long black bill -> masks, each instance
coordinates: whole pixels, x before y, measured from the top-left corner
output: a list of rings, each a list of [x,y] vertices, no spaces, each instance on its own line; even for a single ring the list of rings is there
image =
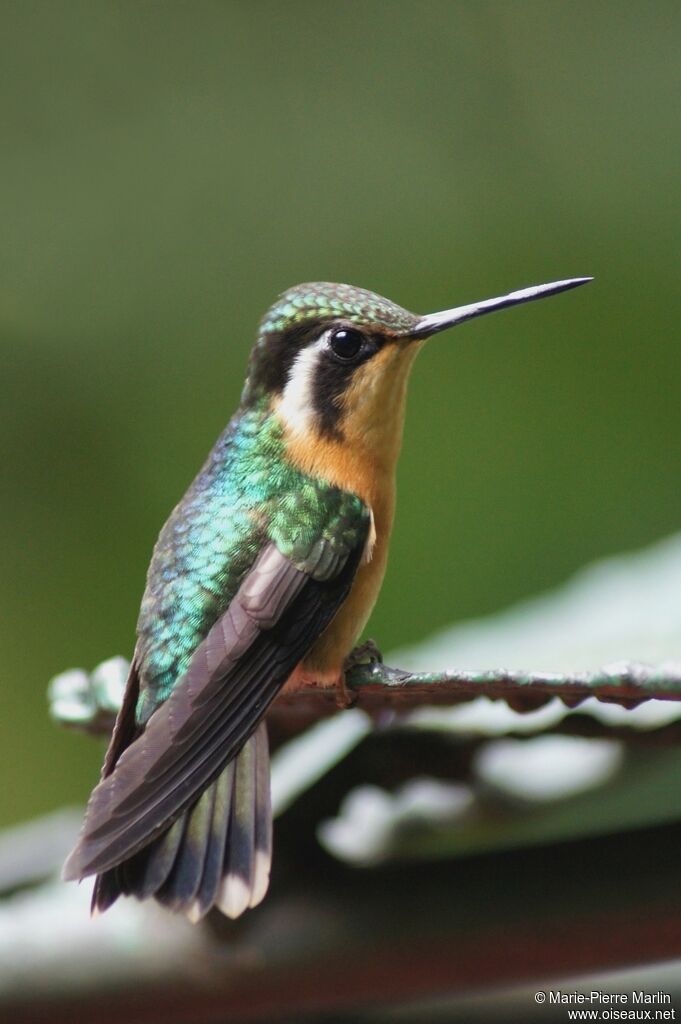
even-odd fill
[[[572,289],[591,281],[593,277],[580,277],[516,290],[506,295],[423,316],[409,334],[410,338],[419,339],[424,338],[473,318],[492,312]]]

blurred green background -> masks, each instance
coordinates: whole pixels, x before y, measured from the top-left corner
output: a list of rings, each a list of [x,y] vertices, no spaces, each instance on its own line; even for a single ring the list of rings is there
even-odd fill
[[[568,275],[594,274],[588,289],[469,324],[433,341],[414,372],[400,478],[400,494],[390,570],[369,631],[385,649],[418,640],[448,622],[489,612],[560,581],[594,557],[644,544],[680,526],[681,362],[678,349],[679,287],[679,39],[681,8],[675,3],[569,2],[271,3],[5,2],[0,7],[0,120],[2,131],[0,206],[1,485],[0,622],[2,641],[0,824],[86,798],[102,754],[91,741],[59,732],[46,718],[45,686],[50,676],[71,665],[91,666],[114,653],[130,654],[144,575],[155,535],[237,403],[255,324],[277,293],[298,281],[324,279],[358,283],[424,313]]]

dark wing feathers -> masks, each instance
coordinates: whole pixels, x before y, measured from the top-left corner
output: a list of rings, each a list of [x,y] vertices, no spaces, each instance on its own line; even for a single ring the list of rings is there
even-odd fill
[[[188,809],[243,747],[288,676],[332,618],[350,589],[363,550],[363,539],[349,554],[336,555],[327,543],[316,545],[302,569],[296,566],[271,543],[264,548],[228,608],[195,651],[186,672],[167,700],[152,714],[142,734],[115,759],[107,757],[108,771],[91,795],[81,838],[63,869],[67,879],[105,872],[137,854]],[[165,885],[172,889],[170,834],[167,849],[152,856],[147,866],[150,889],[167,869]],[[270,826],[254,820],[253,828],[262,832]],[[206,877],[206,889],[213,885],[213,867]],[[236,842],[232,853],[237,859],[239,846]],[[202,804],[199,800],[189,828]],[[249,769],[257,772],[259,759]]]
[[[116,719],[111,739],[106,754],[101,773],[102,778],[110,775],[123,750],[133,741],[138,731],[135,719],[135,712],[140,690],[138,668],[134,657],[129,672],[122,704]]]
[[[273,543],[266,547],[251,571],[245,579],[239,592],[239,605],[261,629],[270,629],[278,622],[286,608],[298,593],[305,578],[309,571],[305,572],[286,559],[282,562],[283,557]]]

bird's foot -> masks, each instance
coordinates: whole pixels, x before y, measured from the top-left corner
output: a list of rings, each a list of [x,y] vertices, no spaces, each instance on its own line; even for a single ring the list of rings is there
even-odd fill
[[[373,640],[369,639],[363,643],[354,648],[347,657],[344,666],[344,671],[347,672],[356,667],[362,665],[383,663],[383,658],[382,654]]]
[[[383,662],[382,654],[373,640],[368,640],[353,649],[345,660],[336,688],[336,701],[338,706],[342,708],[350,708],[357,702],[358,696],[356,692],[349,688],[346,677],[354,668],[364,665],[371,665]]]

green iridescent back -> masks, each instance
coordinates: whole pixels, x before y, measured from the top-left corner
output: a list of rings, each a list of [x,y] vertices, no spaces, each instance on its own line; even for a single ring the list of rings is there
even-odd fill
[[[216,443],[206,463],[166,523],[155,546],[139,617],[136,656],[140,673],[141,690],[136,719],[142,724],[169,693],[188,665],[192,653],[228,605],[263,545],[270,540],[302,570],[314,544],[321,538],[344,551],[363,541],[368,525],[368,512],[358,497],[302,474],[286,460],[281,427],[264,398],[256,406],[239,411]]]

